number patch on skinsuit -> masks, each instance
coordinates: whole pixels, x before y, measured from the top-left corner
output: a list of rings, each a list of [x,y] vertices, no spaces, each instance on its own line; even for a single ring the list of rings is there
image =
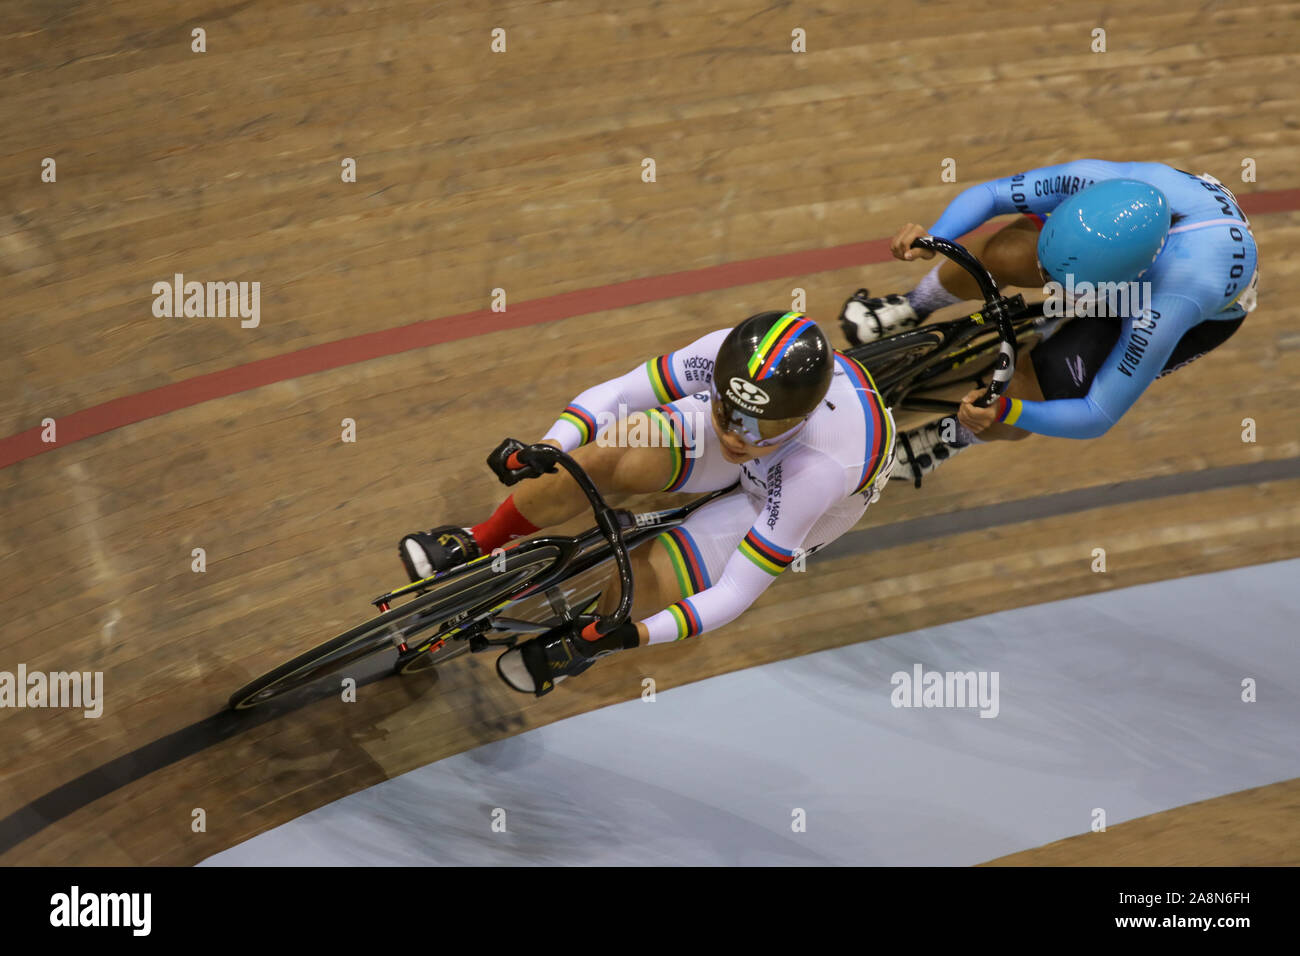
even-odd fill
[[[1246,289],[1238,298],[1235,304],[1240,307],[1248,314],[1256,309],[1257,303],[1257,292],[1259,280],[1259,271],[1257,266],[1254,271],[1251,279]]]

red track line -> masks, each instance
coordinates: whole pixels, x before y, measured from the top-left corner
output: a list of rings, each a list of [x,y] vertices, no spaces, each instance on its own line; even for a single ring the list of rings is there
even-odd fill
[[[0,440],[0,468],[108,431],[200,403],[298,377],[411,350],[503,330],[522,328],[570,317],[773,280],[883,262],[889,260],[888,240],[881,239],[829,248],[803,251],[616,283],[523,302],[502,313],[482,310],[434,319],[318,345],[207,374],[105,402],[57,419],[57,443],[42,443],[38,426]],[[1249,194],[1238,197],[1244,210],[1252,216],[1300,209],[1300,189]],[[986,225],[979,232],[997,227]]]

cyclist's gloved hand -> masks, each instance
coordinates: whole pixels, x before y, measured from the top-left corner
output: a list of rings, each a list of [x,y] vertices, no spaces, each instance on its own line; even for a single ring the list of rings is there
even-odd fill
[[[512,485],[524,479],[536,477],[545,472],[552,473],[556,471],[556,467],[553,463],[539,468],[529,462],[530,455],[528,446],[513,438],[505,438],[487,458],[487,464],[504,484]]]
[[[572,638],[580,654],[593,659],[615,651],[633,648],[639,645],[639,637],[635,624],[630,621],[626,621],[608,633],[602,635],[600,629],[601,619],[594,615],[581,615],[570,625]]]

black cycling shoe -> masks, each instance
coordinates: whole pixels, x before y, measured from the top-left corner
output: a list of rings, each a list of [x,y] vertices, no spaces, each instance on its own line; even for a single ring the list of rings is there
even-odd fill
[[[582,673],[598,659],[614,652],[638,646],[635,625],[626,624],[611,633],[594,640],[581,637],[579,632],[591,619],[585,618],[575,622],[566,622],[539,636],[510,649],[499,657],[497,663],[498,674],[512,689],[540,697],[551,691],[560,680]]]
[[[415,582],[468,562],[480,556],[482,551],[468,530],[454,526],[442,526],[426,532],[418,532],[406,535],[399,541],[399,555],[411,581]]]
[[[579,651],[568,631],[567,625],[562,625],[549,632],[510,649],[499,657],[496,664],[498,675],[514,690],[540,697],[552,690],[557,682],[585,671],[594,663],[594,657],[587,657]]]

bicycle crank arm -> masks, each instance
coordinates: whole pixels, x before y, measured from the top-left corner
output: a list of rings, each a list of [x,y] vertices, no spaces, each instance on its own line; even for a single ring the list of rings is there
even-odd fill
[[[552,628],[554,624],[547,625],[535,622],[495,616],[492,620],[492,629],[513,633],[543,633]]]
[[[502,647],[511,648],[516,645],[518,638],[512,634],[503,639],[493,640],[487,638],[480,634],[469,637],[469,646],[471,653],[479,653],[493,647]]]

